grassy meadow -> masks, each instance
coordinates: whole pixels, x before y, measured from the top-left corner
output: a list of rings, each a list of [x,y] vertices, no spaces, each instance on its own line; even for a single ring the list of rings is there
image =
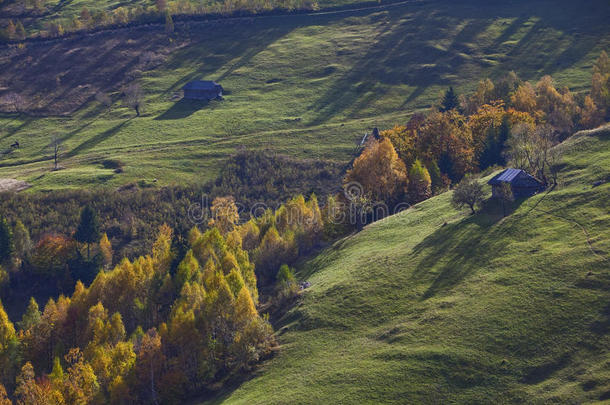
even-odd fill
[[[301,302],[279,321],[276,330],[281,347],[275,357],[263,364],[255,375],[232,392],[225,391],[211,403],[251,404],[260,403],[601,403],[610,399],[609,281],[610,219],[607,208],[610,184],[592,188],[593,182],[610,177],[610,127],[574,136],[561,146],[564,154],[560,185],[552,191],[516,203],[506,219],[492,206],[473,216],[452,209],[450,191],[417,205],[407,211],[372,224],[357,234],[343,238],[300,267],[299,277],[313,285],[303,293]]]
[[[472,90],[481,78],[498,77],[513,69],[524,79],[535,80],[547,73],[576,92],[589,89],[592,62],[610,42],[602,1],[576,5],[567,2],[558,8],[553,1],[523,2],[519,5],[467,3],[458,9],[451,2],[436,1],[388,7],[384,10],[332,14],[265,17],[223,25],[196,23],[177,25],[176,36],[185,40],[185,44],[170,52],[158,68],[137,73],[145,94],[144,115],[139,118],[121,103],[118,88],[112,92],[114,103],[108,112],[92,99],[68,116],[38,117],[5,113],[0,119],[0,149],[9,152],[0,156],[0,176],[29,181],[35,190],[90,186],[116,186],[127,183],[158,184],[198,182],[214,178],[224,159],[238,147],[274,150],[294,157],[348,161],[364,131],[404,122],[412,112],[427,109],[447,86],[454,85],[460,93]],[[216,79],[226,90],[225,101],[206,104],[173,100],[175,93],[191,79]],[[69,53],[54,54],[50,43],[49,54],[62,72],[60,76],[87,84],[86,73],[77,71]],[[54,135],[63,140],[61,165],[65,169],[51,172],[50,139]],[[109,157],[125,162],[125,172],[118,175],[98,164]],[[22,149],[11,151],[7,148],[17,139]],[[103,55],[96,64],[104,64]]]

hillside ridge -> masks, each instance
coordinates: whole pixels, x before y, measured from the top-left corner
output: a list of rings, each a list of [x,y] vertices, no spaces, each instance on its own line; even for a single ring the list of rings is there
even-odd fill
[[[258,373],[235,390],[221,393],[212,403],[316,403],[330,401],[341,403],[439,403],[504,403],[587,402],[607,400],[610,396],[610,369],[608,365],[610,277],[606,257],[610,250],[609,217],[606,207],[609,168],[596,170],[609,161],[610,127],[582,132],[566,140],[560,147],[565,149],[559,187],[547,193],[517,202],[507,217],[489,207],[471,217],[450,207],[451,192],[434,197],[403,212],[367,226],[362,232],[342,239],[302,266],[298,276],[313,283],[303,294],[301,302],[286,315],[277,331],[281,349],[277,356],[263,365]],[[600,178],[607,182],[593,187]],[[591,253],[589,242],[599,255]]]

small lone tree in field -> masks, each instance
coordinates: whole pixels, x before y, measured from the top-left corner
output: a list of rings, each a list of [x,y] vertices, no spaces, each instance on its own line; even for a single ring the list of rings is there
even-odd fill
[[[140,110],[142,106],[143,102],[143,93],[141,88],[139,84],[135,83],[127,86],[124,92],[125,96],[125,101],[127,105],[135,110],[137,117],[141,116],[140,115]]]
[[[452,204],[456,209],[460,209],[467,205],[470,209],[472,214],[476,213],[474,208],[482,203],[484,195],[482,187],[475,177],[471,176],[466,176],[459,183],[454,191],[452,199]]]
[[[97,214],[92,207],[88,205],[82,210],[79,224],[74,238],[79,242],[87,244],[87,259],[90,260],[90,246],[92,243],[96,243],[100,240],[101,236]]]
[[[502,183],[499,187],[497,191],[497,197],[500,201],[502,206],[503,217],[506,217],[507,213],[507,205],[514,201],[514,196],[510,184],[506,183]]]
[[[51,148],[53,155],[54,165],[54,169],[52,170],[58,170],[59,155],[61,150],[61,140],[57,135],[53,135],[51,141]]]

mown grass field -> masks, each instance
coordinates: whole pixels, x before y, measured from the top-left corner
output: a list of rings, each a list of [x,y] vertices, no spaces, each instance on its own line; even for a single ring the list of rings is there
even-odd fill
[[[32,190],[90,186],[114,186],[139,181],[148,184],[196,182],[213,178],[228,155],[241,146],[254,149],[267,148],[299,158],[349,160],[357,140],[374,126],[384,127],[405,121],[412,112],[428,108],[448,85],[454,85],[460,93],[472,90],[481,78],[498,77],[513,69],[524,79],[533,80],[550,73],[559,83],[577,91],[587,91],[590,82],[592,61],[610,44],[610,31],[607,25],[608,8],[602,0],[579,4],[545,1],[489,4],[476,1],[463,2],[433,1],[374,10],[333,14],[264,17],[222,25],[200,23],[178,24],[174,39],[185,43],[169,54],[158,68],[137,72],[147,97],[143,116],[138,118],[119,101],[118,89],[114,89],[114,104],[108,113],[92,99],[72,115],[42,118],[4,114],[0,119],[0,151],[18,139],[22,148],[0,156],[0,176],[25,180],[33,184]],[[42,65],[31,75],[45,78],[41,98],[53,93],[55,84],[70,81],[86,86],[88,73],[77,70],[78,60],[96,56],[98,65],[104,65],[106,54],[78,54],[79,40],[71,39],[74,51],[56,54],[52,43]],[[228,91],[224,101],[205,105],[171,99],[189,79],[215,79]],[[53,134],[63,139],[63,169],[51,173],[49,142]],[[125,173],[116,174],[98,164],[107,157],[125,161]],[[24,54],[18,72],[6,65],[5,87],[17,82],[21,68],[30,69]],[[117,32],[117,46],[130,43],[131,30]],[[45,77],[45,67],[60,72],[52,77]],[[31,49],[44,50],[44,44]]]
[[[610,272],[610,218],[607,201],[610,191],[610,128],[576,136],[563,143],[564,159],[559,188],[517,203],[506,219],[492,209],[470,216],[450,206],[450,191],[365,228],[362,232],[339,241],[302,266],[298,276],[313,285],[302,294],[302,301],[277,324],[277,335],[281,346],[277,355],[263,365],[251,379],[232,392],[224,392],[212,403],[250,404],[291,403],[604,403],[610,399]],[[607,180],[602,186],[591,187],[598,180]]]

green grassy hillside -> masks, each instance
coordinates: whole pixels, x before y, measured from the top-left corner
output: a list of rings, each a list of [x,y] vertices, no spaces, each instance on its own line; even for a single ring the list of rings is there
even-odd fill
[[[52,22],[64,24],[68,23],[73,19],[79,17],[83,8],[87,8],[90,12],[104,11],[110,14],[121,7],[127,11],[137,9],[156,11],[156,0],[129,0],[125,1],[111,0],[69,0],[48,0],[41,2],[44,6],[40,12],[31,7],[33,2],[6,1],[0,2],[0,24],[4,25],[9,19],[14,21],[18,20],[22,22],[29,33],[36,33],[45,29],[47,24]],[[372,3],[367,1],[357,0],[321,0],[316,2],[319,9],[334,9],[338,7],[357,7],[361,3]],[[221,0],[187,0],[183,4],[190,4],[196,7],[201,6],[210,7],[214,5],[222,5],[229,2]],[[286,9],[299,8],[294,2],[276,3]],[[170,0],[164,3],[171,5],[179,2]],[[28,5],[26,9],[22,7],[23,2]]]
[[[219,25],[202,23],[177,24],[175,36],[169,39],[159,27],[118,31],[0,51],[0,88],[22,92],[42,111],[58,109],[58,113],[73,111],[68,115],[45,117],[9,114],[0,115],[0,150],[10,152],[0,156],[0,177],[25,180],[33,184],[33,190],[100,185],[116,186],[134,181],[159,179],[156,184],[203,181],[215,177],[222,162],[239,146],[256,149],[269,148],[290,156],[347,161],[363,131],[404,122],[411,113],[429,107],[446,87],[453,84],[462,93],[473,89],[482,77],[498,77],[513,69],[524,79],[534,80],[545,74],[552,74],[559,84],[580,92],[588,89],[592,62],[610,43],[605,1],[583,3],[541,1],[491,4],[475,1],[456,4],[445,0],[394,6],[379,10],[352,11],[334,14],[265,17]],[[225,100],[205,105],[171,99],[187,81],[198,78],[218,80],[227,91]],[[119,86],[136,77],[146,93],[145,116],[138,118],[119,101]],[[64,141],[62,164],[66,169],[51,173],[49,142],[54,134]],[[92,99],[97,89],[113,94],[114,105],[108,113]],[[98,163],[105,158],[118,158],[126,163],[124,174],[116,174]],[[142,52],[157,52],[161,62],[156,68],[142,67]],[[17,139],[22,149],[12,151],[5,149]]]
[[[435,197],[407,211],[368,226],[362,232],[339,241],[303,266],[299,276],[313,285],[302,294],[302,301],[281,320],[277,333],[281,347],[277,356],[264,364],[257,374],[234,391],[225,393],[215,401],[239,404],[268,403],[584,403],[610,400],[610,243],[608,201],[610,190],[610,127],[577,135],[562,144],[565,156],[558,189],[515,204],[514,211],[505,219],[491,210],[472,216],[451,209],[449,192]],[[591,187],[599,179],[607,182],[597,187]]]

